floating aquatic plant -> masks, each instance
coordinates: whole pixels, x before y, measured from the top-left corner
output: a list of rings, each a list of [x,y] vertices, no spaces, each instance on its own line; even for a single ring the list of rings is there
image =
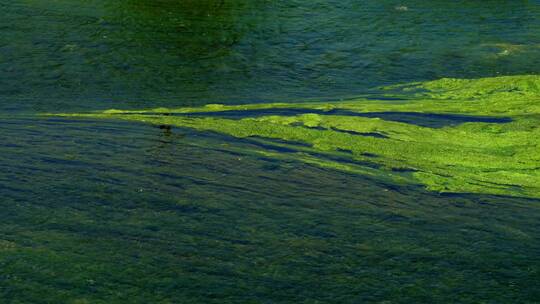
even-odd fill
[[[278,141],[281,147],[287,147],[286,152],[276,150],[246,151],[276,158],[285,157],[329,168],[380,177],[393,182],[422,184],[432,191],[464,193],[482,193],[540,198],[540,76],[528,75],[473,79],[444,79],[385,87],[388,99],[375,100],[359,99],[345,102],[256,104],[232,106],[214,104],[196,108],[161,108],[146,110],[109,110],[95,113],[49,114],[67,117],[85,117],[136,121],[159,125],[177,126],[220,133],[243,139],[255,139],[268,145]],[[433,126],[421,123],[423,119],[437,120],[442,117],[458,122]],[[412,120],[399,119],[411,113],[415,114]]]

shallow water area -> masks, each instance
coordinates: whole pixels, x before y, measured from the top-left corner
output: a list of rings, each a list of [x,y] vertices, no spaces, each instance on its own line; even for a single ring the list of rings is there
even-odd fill
[[[79,299],[97,303],[171,301],[180,298],[198,302],[244,302],[254,298],[266,298],[275,301],[335,301],[336,290],[340,290],[339,302],[376,301],[400,295],[395,301],[455,300],[473,302],[479,299],[526,300],[536,296],[535,279],[537,272],[539,201],[494,196],[444,195],[424,191],[421,187],[386,184],[364,177],[293,161],[278,161],[239,153],[237,148],[252,149],[249,142],[233,142],[215,135],[175,128],[164,130],[142,124],[51,119],[2,122],[2,140],[1,153],[3,194],[2,223],[3,297],[38,303],[43,299],[62,302],[66,299]],[[10,137],[16,131],[18,140]]]
[[[2,303],[506,303],[535,303],[540,297],[540,201],[532,189],[524,195],[520,187],[533,188],[534,167],[538,117],[535,95],[534,78],[540,74],[540,1],[501,2],[497,1],[232,1],[104,0],[70,1],[0,0],[0,205],[0,298]],[[400,137],[456,143],[461,131],[463,153],[477,157],[494,155],[478,172],[489,172],[491,166],[504,166],[526,175],[514,175],[503,190],[461,182],[477,178],[465,170],[453,172],[464,180],[454,184],[429,179],[409,181],[415,173],[445,168],[434,162],[390,162],[382,153],[334,143],[331,139],[352,139],[377,145]],[[453,95],[437,96],[439,82],[424,83],[446,77],[490,79],[501,75],[527,75],[518,87],[505,77],[498,88],[481,91],[471,85],[466,99],[493,93],[503,97],[497,106],[474,107]],[[264,133],[236,127],[281,124],[284,133]],[[440,148],[462,166],[476,161]],[[373,123],[373,129],[350,126],[355,120]],[[327,133],[328,145],[306,140]],[[430,102],[411,110],[419,95]],[[130,113],[102,112],[108,109],[134,110]],[[67,113],[74,116],[46,116],[42,113]],[[458,192],[443,193],[442,184]],[[135,110],[163,108],[143,114]],[[305,131],[294,138],[289,130]],[[513,98],[522,92],[527,98]],[[514,131],[521,137],[506,136]]]

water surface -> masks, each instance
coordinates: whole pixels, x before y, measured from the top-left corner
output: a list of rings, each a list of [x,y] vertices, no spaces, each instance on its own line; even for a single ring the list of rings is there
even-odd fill
[[[453,303],[536,303],[540,297],[540,205],[538,200],[484,195],[444,195],[427,191],[419,186],[397,185],[299,162],[257,157],[241,151],[264,147],[254,142],[180,128],[159,128],[132,122],[57,119],[34,116],[41,112],[70,112],[121,108],[176,107],[213,103],[294,102],[345,99],[360,95],[378,96],[378,86],[449,77],[461,78],[540,73],[540,1],[192,1],[102,0],[70,1],[0,0],[0,200],[0,296],[5,303]]]

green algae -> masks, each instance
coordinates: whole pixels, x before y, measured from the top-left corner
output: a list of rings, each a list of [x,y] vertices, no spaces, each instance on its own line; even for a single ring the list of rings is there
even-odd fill
[[[481,193],[539,198],[540,191],[540,76],[527,75],[474,79],[445,79],[386,87],[389,96],[403,98],[399,100],[375,100],[359,99],[345,102],[325,103],[280,103],[233,106],[214,104],[196,108],[156,109],[131,111],[123,110],[110,110],[92,113],[64,114],[51,114],[67,117],[83,117],[107,119],[117,119],[190,128],[202,131],[216,132],[239,138],[258,138],[288,142],[302,142],[304,146],[285,153],[263,151],[255,152],[268,157],[286,157],[327,168],[380,177],[393,182],[420,184],[433,191],[459,193]],[[457,125],[434,128],[370,117],[335,115],[330,111],[338,109],[359,113],[383,113],[387,112],[437,114],[457,114],[461,115],[511,118],[510,122],[502,123],[480,122],[468,122]],[[294,109],[315,110],[319,112],[290,115],[266,115],[249,117],[249,110],[269,110],[273,109]],[[228,111],[246,111],[246,116],[238,119],[224,118],[214,114]],[[334,160],[336,156],[343,157],[343,151],[348,151],[349,162]]]

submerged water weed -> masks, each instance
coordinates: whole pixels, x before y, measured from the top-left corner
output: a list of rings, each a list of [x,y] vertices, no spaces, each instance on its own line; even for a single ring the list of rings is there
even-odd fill
[[[388,97],[401,97],[395,100],[373,100],[361,99],[338,103],[258,104],[236,106],[212,105],[196,108],[159,109],[133,111],[115,110],[82,114],[52,114],[67,117],[85,117],[137,121],[160,125],[187,127],[202,131],[216,132],[239,138],[255,138],[261,141],[271,141],[279,140],[281,145],[287,147],[287,152],[249,151],[244,153],[260,153],[267,157],[290,157],[312,164],[347,171],[379,176],[392,181],[419,183],[434,191],[462,193],[482,193],[540,198],[540,76],[528,75],[473,79],[444,79],[387,87]],[[399,114],[421,113],[427,115],[465,115],[469,117],[495,118],[506,117],[508,123],[475,121],[445,126],[437,128],[387,119],[384,114],[390,113]],[[245,111],[246,115],[233,118],[219,116],[231,111]],[[281,115],[263,115],[265,111],[281,109]],[[368,117],[349,113],[373,113]],[[347,110],[350,115],[343,115],[337,110]],[[258,116],[251,115],[253,110],[258,110]],[[296,111],[286,111],[304,109],[300,114]],[[304,143],[299,146],[289,143]]]

